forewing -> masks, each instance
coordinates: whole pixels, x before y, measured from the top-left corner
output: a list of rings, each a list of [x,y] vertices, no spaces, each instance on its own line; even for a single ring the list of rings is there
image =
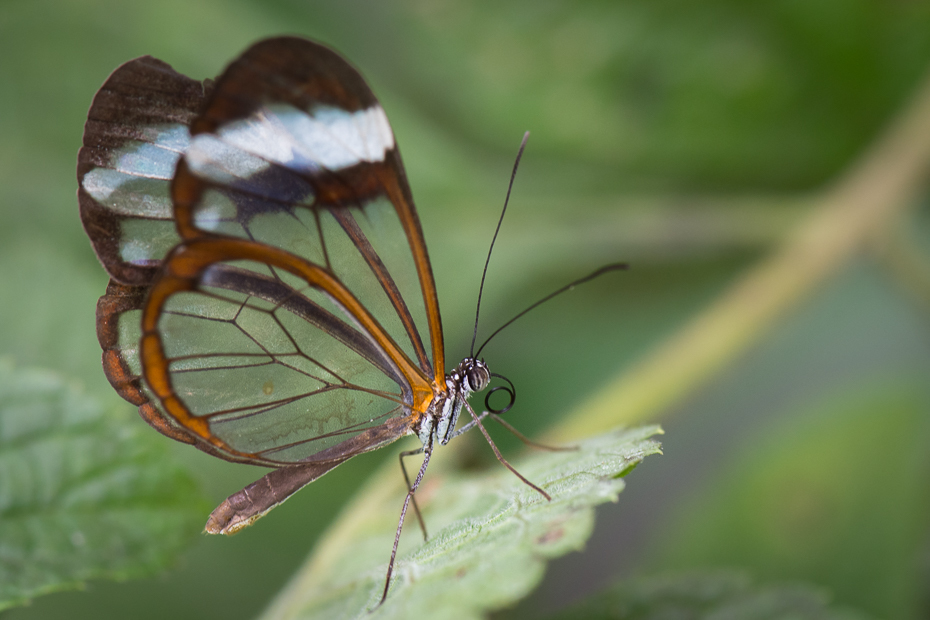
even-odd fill
[[[229,235],[282,248],[331,271],[357,297],[421,371],[432,379],[443,376],[442,339],[434,283],[419,223],[390,125],[379,103],[356,70],[328,48],[302,39],[285,37],[263,41],[250,48],[218,78],[216,91],[192,127],[192,141],[175,178],[172,192],[180,234],[189,239],[211,234]]]
[[[179,159],[190,144],[189,126],[202,107],[212,83],[195,81],[176,72],[167,64],[146,55],[125,63],[112,73],[95,96],[89,111],[78,159],[78,195],[82,222],[98,257],[112,278],[126,285],[146,285],[156,272],[163,257],[180,240],[175,227],[169,186]]]

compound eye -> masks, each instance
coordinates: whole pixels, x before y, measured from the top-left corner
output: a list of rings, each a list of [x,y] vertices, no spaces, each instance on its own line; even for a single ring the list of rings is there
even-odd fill
[[[486,369],[478,367],[474,367],[467,371],[466,376],[471,392],[476,392],[484,390],[487,386],[490,379],[490,375]]]

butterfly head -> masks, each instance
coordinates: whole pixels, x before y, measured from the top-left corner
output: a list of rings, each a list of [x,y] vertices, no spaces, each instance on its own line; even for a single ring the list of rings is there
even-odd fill
[[[480,392],[486,388],[490,382],[491,374],[487,366],[483,361],[473,358],[466,358],[460,363],[455,372],[459,377],[461,387],[468,393]]]

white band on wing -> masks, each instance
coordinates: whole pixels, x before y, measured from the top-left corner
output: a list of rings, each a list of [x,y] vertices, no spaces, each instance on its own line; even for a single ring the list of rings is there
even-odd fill
[[[196,135],[186,157],[193,171],[216,180],[221,180],[218,167],[238,178],[246,178],[263,170],[272,162],[295,171],[312,173],[321,169],[338,170],[366,162],[372,163],[384,160],[386,153],[394,147],[394,138],[384,110],[378,105],[351,113],[336,107],[320,106],[309,113],[285,104],[273,104],[259,109],[251,116],[220,127],[215,135],[208,134]]]

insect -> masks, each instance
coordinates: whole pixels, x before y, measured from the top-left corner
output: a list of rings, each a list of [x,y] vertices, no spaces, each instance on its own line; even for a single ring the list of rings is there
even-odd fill
[[[476,425],[494,446],[481,421],[510,407],[475,414],[467,398],[487,388],[494,374],[474,352],[447,374],[440,311],[427,248],[392,131],[382,107],[358,72],[330,48],[304,39],[281,36],[255,43],[214,81],[196,82],[150,56],[129,61],[114,71],[92,101],[78,158],[79,203],[83,226],[111,280],[97,307],[97,329],[106,377],[121,396],[138,407],[142,418],[162,434],[225,460],[276,468],[264,477],[226,499],[210,516],[205,531],[227,535],[248,526],[301,488],[352,457],[384,446],[406,435],[416,434],[423,447],[400,455],[424,454],[422,463],[405,496],[381,601],[387,596],[403,520],[435,448]],[[618,267],[613,264],[565,288]],[[463,408],[471,420],[456,428]],[[548,499],[547,492],[519,476]]]

